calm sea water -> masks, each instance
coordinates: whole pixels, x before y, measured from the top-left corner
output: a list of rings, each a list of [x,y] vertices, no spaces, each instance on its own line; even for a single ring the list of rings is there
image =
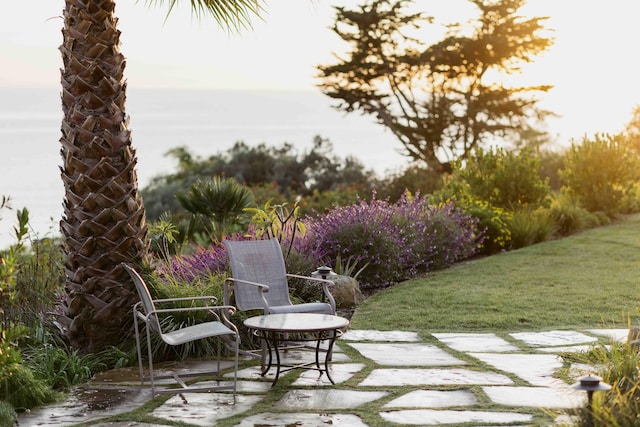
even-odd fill
[[[301,152],[310,148],[314,136],[319,135],[332,141],[335,153],[340,156],[353,155],[380,174],[400,167],[407,162],[398,152],[400,144],[392,135],[367,117],[345,114],[331,108],[331,100],[318,92],[251,92],[172,90],[137,90],[129,87],[127,104],[133,143],[137,151],[140,186],[144,187],[153,176],[173,171],[176,163],[164,155],[169,149],[179,146],[186,146],[196,155],[206,156],[225,151],[239,140],[251,145],[262,143],[273,146],[288,142],[296,146]],[[59,171],[61,163],[59,142],[61,111],[58,88],[0,88],[0,144],[2,151],[0,158],[0,195],[11,196],[14,208],[28,207],[31,215],[31,225],[37,235],[58,234],[58,223],[62,214],[63,189]],[[12,240],[15,212],[0,210],[0,247],[6,247]]]

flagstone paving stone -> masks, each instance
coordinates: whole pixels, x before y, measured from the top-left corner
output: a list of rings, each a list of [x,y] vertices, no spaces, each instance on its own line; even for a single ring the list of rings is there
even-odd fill
[[[387,391],[369,391],[347,390],[319,389],[306,389],[304,390],[292,390],[286,393],[283,397],[275,406],[282,409],[306,410],[319,409],[317,410],[356,408],[361,405],[377,400],[388,395]]]
[[[478,403],[476,396],[468,389],[462,390],[452,390],[448,391],[438,390],[416,390],[401,396],[391,401],[384,405],[385,408],[407,408],[411,407],[422,408],[429,408],[467,406],[471,406]]]
[[[417,333],[398,331],[349,330],[337,342],[329,370],[337,385],[330,384],[326,375],[313,370],[284,371],[280,377],[292,378],[289,388],[275,404],[278,413],[251,414],[249,410],[270,394],[275,368],[262,377],[258,364],[239,370],[236,404],[231,393],[192,393],[184,395],[186,401],[179,395],[171,396],[157,408],[149,410],[149,414],[169,425],[179,422],[195,426],[214,426],[221,420],[246,412],[247,416],[236,426],[283,426],[317,427],[329,425],[362,427],[367,425],[356,413],[363,404],[378,405],[376,414],[389,425],[474,425],[523,426],[533,422],[533,414],[517,412],[517,408],[543,408],[562,412],[585,405],[587,396],[554,376],[563,365],[559,352],[582,351],[599,340],[606,345],[607,340],[625,341],[629,331],[622,329],[591,329],[582,331],[513,332],[506,339],[491,333],[433,333],[438,345],[422,342]],[[163,422],[148,424],[137,422],[106,422],[107,417],[118,414],[122,416],[152,399],[148,386],[139,386],[136,367],[102,373],[92,381],[70,393],[65,401],[20,414],[18,426],[61,427],[83,424],[102,427],[164,427]],[[169,363],[158,368],[167,372],[196,370],[211,362]],[[282,355],[289,362],[314,361],[314,353],[290,351]],[[591,366],[573,363],[568,371],[575,380],[591,371]],[[349,345],[362,356],[355,362],[343,352]],[[554,426],[571,419],[570,415],[562,414],[554,422]],[[365,369],[369,372],[358,382],[351,381]],[[390,394],[406,390],[389,401]],[[324,410],[341,412],[329,415]],[[225,382],[233,375],[227,372]]]
[[[481,352],[485,351],[498,352],[520,352],[519,348],[494,334],[490,333],[434,333],[433,336],[443,343],[457,351],[464,352]]]
[[[536,387],[514,387],[492,386],[490,387],[483,387],[483,390],[492,401],[505,406],[522,407],[559,408],[569,409],[581,406],[586,403],[586,394],[582,393],[578,393],[572,389],[562,388]]]
[[[554,373],[563,366],[562,360],[557,355],[537,354],[505,354],[483,353],[470,353],[470,355],[502,371],[511,373],[533,385],[540,386],[551,386],[558,383],[558,379],[554,377]]]
[[[336,385],[344,382],[351,378],[353,375],[363,369],[365,365],[360,363],[356,364],[351,363],[347,364],[341,364],[333,363],[329,368],[332,379],[333,379]],[[325,374],[320,375],[318,372],[311,370],[304,370],[297,379],[293,382],[293,386],[332,386],[331,382]]]
[[[386,331],[364,330],[347,330],[340,340],[351,341],[364,341],[387,342],[418,342],[422,341],[418,334],[414,332],[396,331]]]
[[[511,333],[510,336],[524,342],[530,346],[537,346],[541,347],[546,346],[564,346],[572,344],[578,344],[591,343],[597,341],[596,337],[586,335],[582,333],[574,331],[556,330],[557,331],[535,332],[529,332]]]
[[[358,416],[350,414],[311,414],[307,413],[287,414],[264,413],[248,417],[234,427],[254,427],[258,426],[271,427],[321,427],[334,426],[357,427],[368,427]]]
[[[440,366],[463,365],[466,363],[434,345],[429,344],[413,343],[349,343],[349,345],[357,350],[365,357],[372,360],[379,365],[392,366]]]
[[[385,369],[374,369],[358,386],[406,386],[437,385],[441,386],[448,385],[508,385],[513,384],[512,380],[506,376],[498,373],[472,370],[468,369],[410,369],[389,368]]]
[[[245,412],[250,409],[261,400],[265,396],[255,395],[236,395],[235,405],[233,395],[224,393],[186,393],[183,395],[175,395],[168,399],[164,404],[152,411],[152,415],[155,417],[172,421],[188,423],[200,426],[213,426],[218,420]]]
[[[532,420],[532,415],[512,412],[465,411],[441,410],[410,410],[383,412],[380,413],[381,417],[388,421],[405,425],[431,425],[448,424],[469,423],[473,422],[480,423],[505,423],[526,422]]]

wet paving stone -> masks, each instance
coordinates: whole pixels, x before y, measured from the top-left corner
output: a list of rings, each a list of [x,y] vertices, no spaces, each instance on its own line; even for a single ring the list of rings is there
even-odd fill
[[[484,351],[499,352],[519,352],[519,348],[494,334],[490,333],[434,333],[433,336],[443,343],[457,351],[464,352],[480,352]]]
[[[339,384],[348,380],[356,373],[363,369],[366,365],[362,364],[342,364],[331,364],[329,368],[331,376],[335,383],[335,384]],[[332,386],[332,384],[325,373],[321,374],[314,370],[304,370],[300,375],[293,383],[294,386]]]
[[[539,354],[505,354],[483,353],[470,353],[470,355],[502,371],[508,372],[513,374],[533,385],[547,387],[556,386],[560,383],[564,386],[566,384],[554,377],[555,372],[563,366],[562,360],[557,355]]]
[[[311,414],[303,413],[285,414],[265,413],[248,417],[234,427],[254,427],[258,426],[267,427],[322,427],[333,426],[356,427],[368,427],[358,416],[349,414]]]
[[[418,390],[410,392],[395,399],[384,405],[385,408],[433,408],[461,406],[472,406],[478,403],[476,396],[468,389],[462,390],[449,390],[445,391],[439,390]]]
[[[563,346],[596,342],[597,338],[575,331],[555,330],[556,331],[538,332],[529,332],[511,333],[510,336],[525,343],[530,346],[536,346],[540,347],[551,346]]]
[[[386,369],[374,369],[358,386],[407,386],[436,385],[440,386],[449,385],[508,385],[513,384],[512,380],[506,376],[495,372],[487,372],[464,369],[411,369],[390,368]]]
[[[483,391],[488,395],[492,402],[506,406],[519,407],[534,407],[551,409],[556,408],[568,409],[583,406],[586,402],[586,393],[579,393],[567,386],[565,389],[541,387],[483,387]]]
[[[306,390],[294,390],[287,392],[279,402],[275,406],[280,409],[297,410],[328,410],[356,408],[361,405],[377,400],[388,395],[387,391],[368,391],[346,390],[322,389],[310,389]]]
[[[19,426],[54,426],[58,427],[74,425],[94,421],[133,410],[150,400],[151,396],[150,390],[135,388],[91,388],[77,387],[70,392],[68,398],[62,402],[35,409],[25,413],[21,413],[19,417]]]
[[[422,341],[417,333],[413,332],[399,331],[388,331],[366,330],[347,330],[343,336],[339,339],[347,341],[364,341],[387,342],[418,342]]]
[[[177,394],[148,414],[162,420],[152,424],[135,422],[107,422],[108,417],[136,410],[151,399],[149,387],[140,385],[137,367],[115,370],[100,374],[93,380],[68,394],[66,400],[19,415],[19,427],[66,427],[80,424],[103,427],[162,427],[183,423],[196,426],[214,426],[221,420],[242,413],[246,418],[236,426],[344,426],[363,427],[367,424],[353,413],[327,414],[324,410],[342,412],[373,402],[384,423],[403,425],[440,425],[527,426],[534,415],[518,413],[516,408],[538,408],[559,413],[553,426],[562,426],[562,420],[572,420],[567,411],[585,405],[587,394],[570,389],[570,385],[554,376],[564,364],[558,353],[569,351],[584,351],[599,341],[612,340],[625,341],[629,331],[620,329],[593,329],[586,331],[558,331],[511,333],[508,341],[493,333],[433,333],[439,345],[424,343],[417,334],[409,332],[357,330],[349,331],[337,341],[329,369],[338,387],[331,384],[325,374],[306,369],[282,372],[280,376],[294,375],[292,386],[275,405],[274,413],[251,414],[251,409],[271,392],[275,368],[262,377],[257,363],[238,371],[237,400],[234,406],[232,393],[185,393],[186,402]],[[166,373],[211,370],[215,362],[202,360],[161,364],[158,369]],[[315,362],[315,352],[292,350],[282,354],[286,364]],[[593,371],[589,365],[573,364],[568,374],[575,379]],[[407,387],[407,392],[383,403],[375,402],[389,396],[389,387]],[[368,361],[355,363],[342,351],[349,345]],[[371,369],[363,380],[346,388],[363,369]],[[228,369],[223,382],[231,381],[230,361],[223,361],[222,368]],[[463,361],[446,350],[464,353]]]
[[[466,363],[434,345],[429,344],[407,343],[348,343],[365,357],[372,360],[379,365],[390,366],[440,366],[463,365]]]
[[[465,423],[518,423],[532,421],[532,415],[512,412],[465,411],[441,410],[428,410],[410,410],[383,412],[379,413],[381,417],[390,422],[397,423],[403,425],[442,425],[440,424],[455,425]]]
[[[152,411],[151,415],[155,417],[172,421],[188,423],[200,426],[210,426],[215,425],[218,420],[226,418],[245,412],[251,408],[261,400],[264,396],[250,395],[237,395],[235,403],[232,394],[216,393],[187,393],[183,395],[186,401],[180,395],[172,396],[161,406]]]

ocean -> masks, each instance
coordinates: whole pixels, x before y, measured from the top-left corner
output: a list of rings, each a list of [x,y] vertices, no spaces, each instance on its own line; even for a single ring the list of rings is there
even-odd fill
[[[164,156],[172,147],[185,146],[195,155],[204,157],[227,151],[237,140],[252,145],[263,143],[269,146],[280,146],[285,142],[292,143],[301,153],[311,147],[314,136],[319,135],[333,142],[334,153],[341,157],[352,155],[382,176],[407,164],[407,158],[400,154],[401,145],[391,133],[368,117],[353,113],[348,115],[331,107],[333,101],[319,92],[178,90],[137,89],[128,87],[127,104],[133,145],[137,152],[139,185],[142,189],[155,176],[175,171],[175,161]],[[0,195],[12,197],[11,205],[16,209],[25,207],[29,209],[33,237],[59,235],[58,224],[62,214],[63,190],[59,169],[62,163],[60,155],[60,124],[62,116],[58,87],[46,88],[0,88],[0,145],[3,151],[0,157]],[[0,249],[14,242],[15,211],[2,210],[0,214]]]

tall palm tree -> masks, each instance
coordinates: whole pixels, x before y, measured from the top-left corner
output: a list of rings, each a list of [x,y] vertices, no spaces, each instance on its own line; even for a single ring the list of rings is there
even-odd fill
[[[120,336],[130,327],[131,306],[137,299],[134,286],[126,272],[120,266],[121,262],[145,262],[148,258],[149,244],[143,204],[139,194],[136,173],[137,158],[132,144],[125,104],[127,86],[124,79],[125,58],[120,51],[120,34],[114,13],[116,0],[65,0],[63,42],[60,48],[63,60],[61,73],[63,118],[61,125],[61,153],[63,160],[61,174],[65,190],[63,217],[60,224],[66,261],[66,294],[64,315],[59,317],[59,322],[72,346],[86,352],[96,351],[107,345],[119,342]],[[224,27],[236,30],[250,25],[250,17],[259,15],[262,8],[259,0],[191,0],[192,9],[199,16],[208,13]],[[177,5],[177,0],[168,0],[169,12]],[[164,0],[146,0],[147,4],[164,4]]]

